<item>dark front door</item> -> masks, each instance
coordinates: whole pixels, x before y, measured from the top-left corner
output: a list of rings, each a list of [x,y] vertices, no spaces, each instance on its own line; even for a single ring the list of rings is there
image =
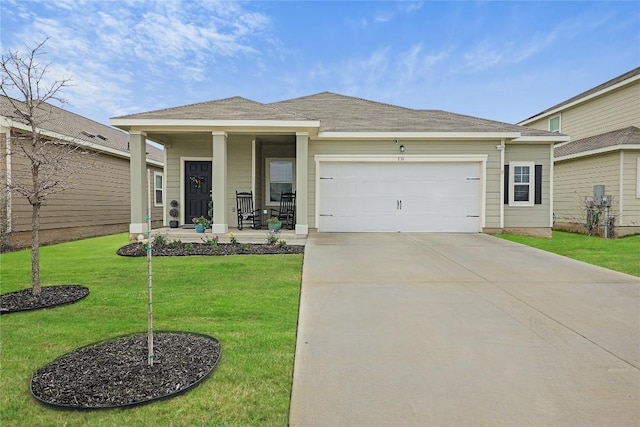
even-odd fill
[[[211,195],[212,185],[212,161],[185,161],[185,175],[184,179],[185,185],[185,224],[191,224],[194,217],[204,216],[211,221],[212,210],[210,204],[212,199]]]

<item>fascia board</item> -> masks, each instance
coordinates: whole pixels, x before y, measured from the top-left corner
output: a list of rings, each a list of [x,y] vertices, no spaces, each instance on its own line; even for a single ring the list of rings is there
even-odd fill
[[[307,128],[320,128],[320,122],[312,120],[211,120],[189,119],[123,119],[113,118],[109,120],[111,125],[120,128],[138,128],[146,130],[150,128],[166,129],[174,127],[181,128],[229,128],[233,129],[238,128]]]
[[[513,139],[521,136],[521,132],[321,132],[318,133],[318,139],[387,139],[397,139],[401,140],[414,139],[458,139],[484,139],[488,140],[501,139]]]
[[[385,154],[377,155],[373,154],[369,155],[363,155],[357,154],[353,155],[347,154],[316,154],[313,161],[320,162],[369,162],[374,163],[379,162],[381,163],[396,162],[400,161],[409,163],[414,162],[419,162],[423,163],[432,162],[486,162],[488,158],[488,154],[470,154],[448,155],[389,155]]]
[[[130,159],[130,153],[109,147],[97,144],[95,144],[79,139],[60,134],[55,132],[39,129],[37,130],[41,135],[62,141],[67,141],[95,151],[112,155],[123,158]],[[1,124],[5,127],[19,129],[27,132],[31,132],[31,128],[23,123],[13,121],[2,116]],[[163,167],[163,163],[151,159],[147,159],[147,163],[157,166]]]
[[[568,104],[562,105],[559,107],[550,111],[532,117],[516,124],[523,126],[531,123],[559,113],[575,106],[588,101],[592,99],[630,84],[640,79],[640,74],[633,77],[603,89],[599,91],[574,101]]]
[[[562,136],[522,136],[513,140],[507,143],[553,143],[570,142],[570,136],[566,135]]]
[[[573,159],[601,154],[604,154],[621,150],[640,150],[640,144],[619,144],[617,145],[591,150],[555,157],[554,160],[556,162],[569,160]]]

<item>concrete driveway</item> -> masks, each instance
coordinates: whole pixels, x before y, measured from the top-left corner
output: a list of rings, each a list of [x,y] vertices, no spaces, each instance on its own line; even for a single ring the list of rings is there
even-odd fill
[[[640,279],[485,235],[397,234],[310,234],[305,253],[300,313],[289,425],[293,426],[640,426]]]

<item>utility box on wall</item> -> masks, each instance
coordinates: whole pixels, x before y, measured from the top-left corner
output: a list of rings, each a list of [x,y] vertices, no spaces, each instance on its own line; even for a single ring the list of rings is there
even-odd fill
[[[597,206],[601,206],[605,195],[605,186],[603,185],[594,185],[593,190],[593,196],[594,204]]]

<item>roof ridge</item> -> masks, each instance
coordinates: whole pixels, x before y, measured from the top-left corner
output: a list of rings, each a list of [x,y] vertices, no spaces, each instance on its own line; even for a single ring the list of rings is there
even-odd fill
[[[356,100],[378,105],[396,108],[405,110],[410,111],[417,111],[416,109],[388,103],[373,100],[361,97],[341,94],[335,92],[329,91],[323,91],[317,93],[298,97],[279,101],[273,103],[283,103],[292,101],[296,101],[306,99],[313,99],[321,95],[329,95],[339,97],[345,99]]]

